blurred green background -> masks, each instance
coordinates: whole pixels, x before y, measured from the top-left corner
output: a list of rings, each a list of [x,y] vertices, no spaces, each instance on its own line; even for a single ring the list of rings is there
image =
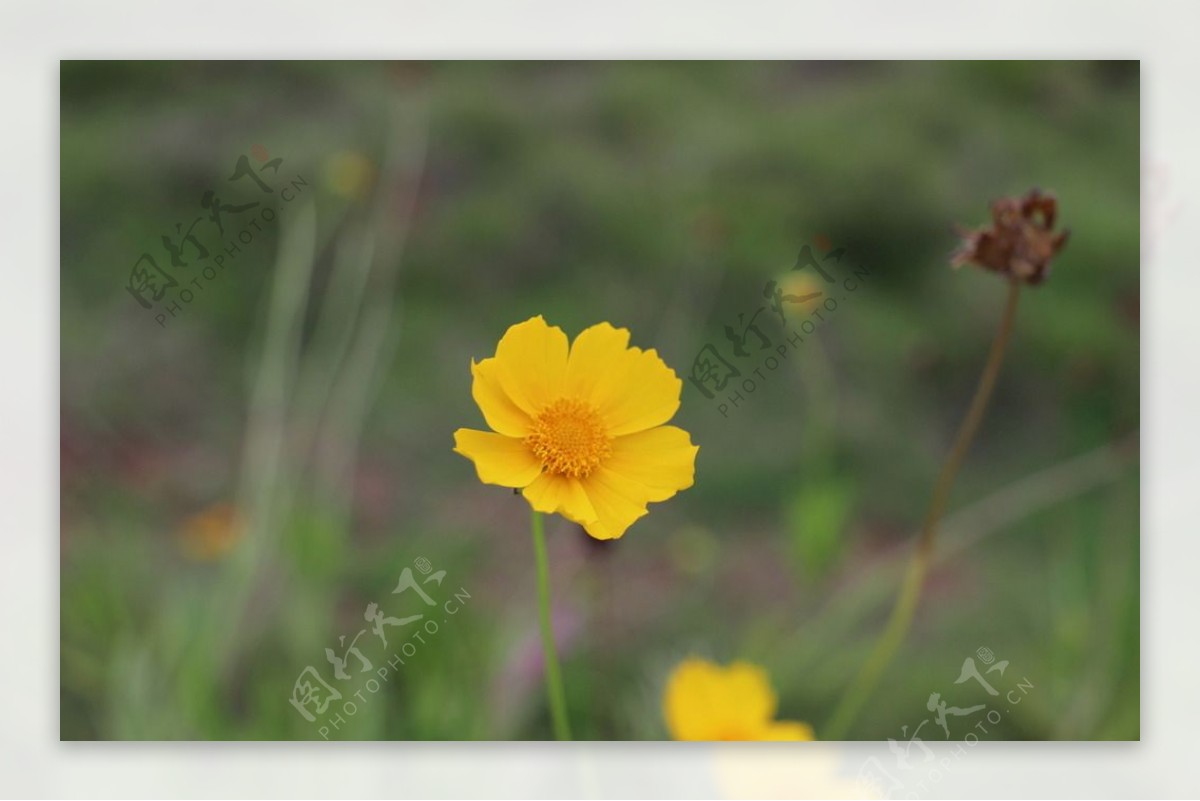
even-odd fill
[[[800,247],[827,239],[870,275],[741,405],[725,414],[686,380],[677,423],[700,445],[695,486],[643,517],[620,541],[598,544],[562,518],[548,519],[555,610],[572,724],[581,739],[662,739],[661,690],[671,667],[688,654],[763,664],[780,696],[779,716],[822,726],[880,630],[935,477],[976,382],[1004,299],[1004,281],[974,269],[950,270],[956,225],[985,224],[990,200],[1037,186],[1055,192],[1071,239],[1046,284],[1026,292],[990,412],[960,476],[915,627],[850,736],[906,739],[926,717],[931,692],[963,707],[989,701],[977,686],[956,684],[963,661],[985,646],[1010,665],[997,686],[1034,685],[981,739],[1130,739],[1139,737],[1139,73],[1137,63],[61,63],[61,736],[65,739],[321,739],[320,729],[289,703],[297,677],[310,665],[342,693],[357,706],[329,739],[548,739],[552,732],[541,683],[528,503],[505,489],[480,485],[471,464],[451,451],[454,428],[485,426],[470,396],[469,359],[489,356],[506,327],[539,313],[571,335],[603,319],[631,329],[633,345],[655,348],[682,377],[707,342],[731,356],[722,329],[764,304],[764,283],[789,280]],[[390,627],[385,649],[363,618],[369,602],[398,617],[423,611],[420,599],[391,590],[420,557],[447,574],[429,590],[440,626],[374,692],[364,686],[411,631]],[[259,201],[277,212],[210,282],[200,275],[259,211],[226,214],[223,246],[201,201],[208,189],[230,205]],[[144,310],[124,288],[142,252],[180,281],[163,302]],[[210,258],[173,269],[160,239],[201,216]],[[324,652],[366,628],[358,643],[374,670],[337,682]],[[229,177],[243,154],[273,193]],[[154,318],[187,285],[194,297],[161,325]],[[440,605],[465,591],[469,596],[451,618]],[[950,719],[957,740],[976,719]],[[762,331],[783,341],[768,309]]]

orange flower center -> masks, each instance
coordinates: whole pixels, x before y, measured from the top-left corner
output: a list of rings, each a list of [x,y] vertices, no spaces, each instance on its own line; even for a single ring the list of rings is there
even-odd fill
[[[525,443],[542,462],[545,471],[574,478],[586,478],[611,452],[611,440],[598,411],[591,405],[575,398],[561,398],[546,407],[537,415],[531,432],[525,439]]]

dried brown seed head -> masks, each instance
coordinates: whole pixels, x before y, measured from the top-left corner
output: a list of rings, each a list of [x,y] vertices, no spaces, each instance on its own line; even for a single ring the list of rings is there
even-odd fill
[[[1040,284],[1048,275],[1051,261],[1064,246],[1069,234],[1066,230],[1055,232],[1053,228],[1057,214],[1057,201],[1053,195],[1034,189],[1021,198],[1002,198],[991,204],[992,222],[990,226],[970,231],[962,231],[963,241],[953,257],[952,265],[956,267],[969,263],[1000,273],[1032,285]]]

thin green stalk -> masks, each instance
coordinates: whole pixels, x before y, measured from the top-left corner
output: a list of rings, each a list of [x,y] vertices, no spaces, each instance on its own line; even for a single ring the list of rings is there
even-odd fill
[[[842,739],[863,705],[869,698],[910,628],[932,557],[938,526],[944,513],[958,471],[982,419],[995,384],[1015,319],[1020,286],[1019,280],[1010,279],[1008,296],[1005,309],[976,390],[965,418],[960,426],[950,453],[940,472],[917,544],[891,615],[883,632],[871,653],[842,698],[822,733],[822,738],[828,740]]]
[[[532,528],[537,571],[539,618],[544,653],[547,696],[553,719],[555,735],[558,740],[571,740],[565,697],[551,618],[551,611],[548,562],[542,513],[532,511]]]

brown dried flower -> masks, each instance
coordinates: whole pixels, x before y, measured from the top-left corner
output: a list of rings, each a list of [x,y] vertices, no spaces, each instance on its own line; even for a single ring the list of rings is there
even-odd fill
[[[1040,284],[1048,275],[1050,262],[1065,244],[1070,231],[1053,232],[1057,209],[1057,201],[1053,195],[1034,188],[1022,198],[1005,197],[992,203],[992,226],[969,231],[959,229],[964,240],[951,260],[954,268],[969,263],[1003,274],[1032,285]]]

